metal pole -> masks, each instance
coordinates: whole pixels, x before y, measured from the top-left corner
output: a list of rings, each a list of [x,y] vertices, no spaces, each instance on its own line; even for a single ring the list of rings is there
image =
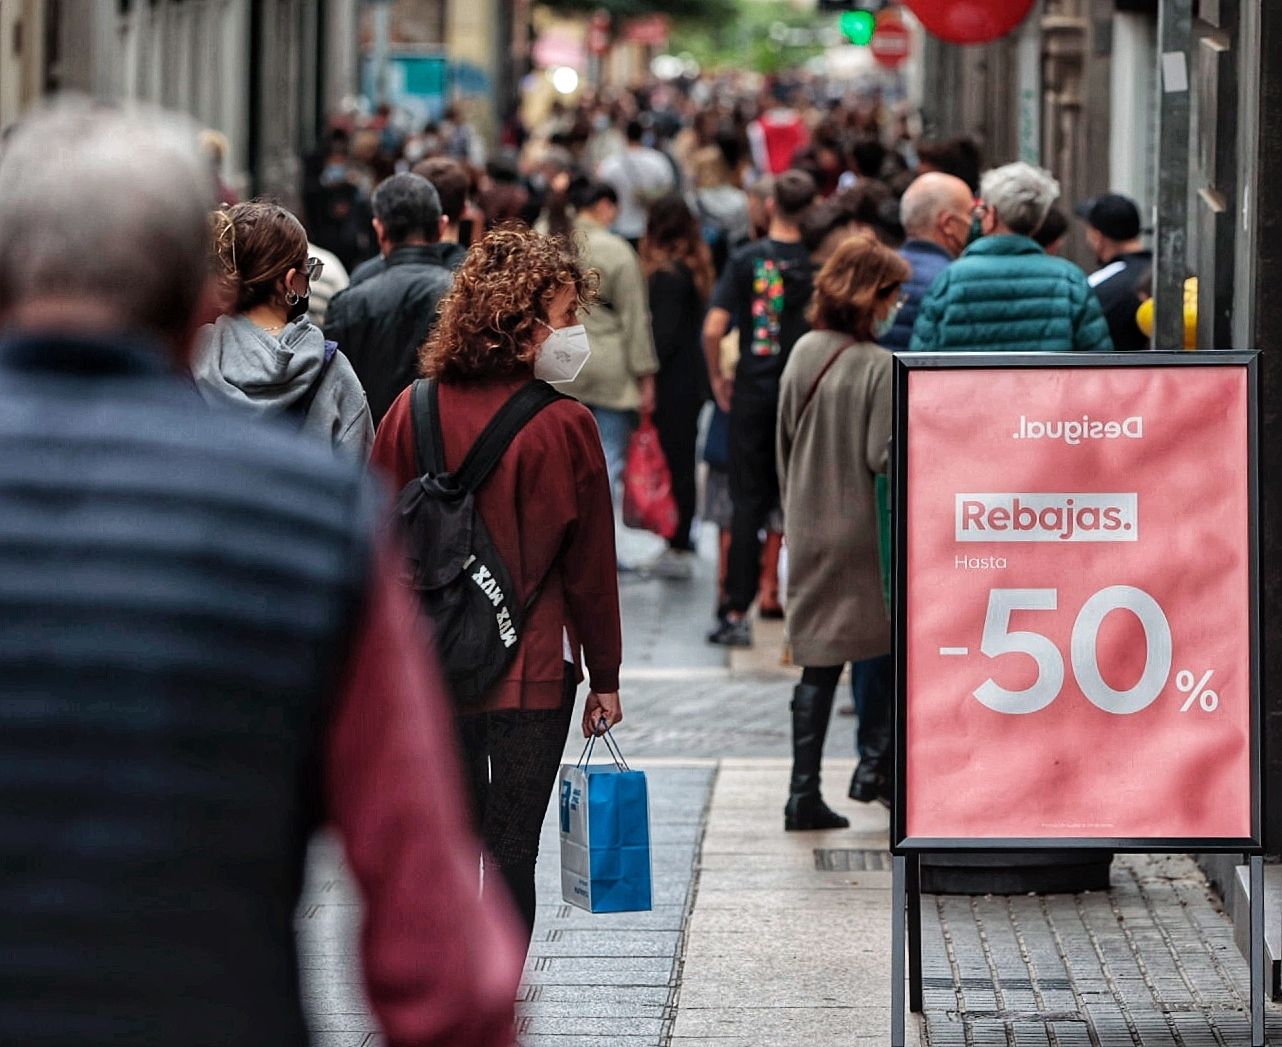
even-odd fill
[[[1265,1030],[1265,991],[1264,924],[1264,889],[1263,856],[1253,854],[1249,859],[1250,881],[1250,955],[1249,960],[1250,976],[1251,1038],[1252,1047],[1266,1047]]]
[[[387,101],[389,88],[389,49],[391,6],[386,0],[381,0],[375,3],[371,12],[372,28],[372,62],[374,74],[374,104],[379,105]]]
[[[914,1013],[921,1013],[923,1009],[922,923],[921,916],[922,911],[920,861],[919,855],[914,854],[906,858],[907,955],[909,986],[909,1008]]]
[[[1155,301],[1155,346],[1160,349],[1182,349],[1184,342],[1183,284],[1188,274],[1187,253],[1188,220],[1190,81],[1193,0],[1162,0],[1159,12],[1159,61],[1158,80],[1162,94],[1159,108],[1155,251],[1153,290]]]
[[[906,875],[906,857],[897,854],[892,860],[892,892],[891,1009],[891,1047],[905,1047],[905,985]]]
[[[1042,166],[1042,143],[1041,124],[1042,102],[1042,42],[1041,25],[1042,3],[1038,0],[1019,31],[1016,47],[1016,66],[1018,109],[1018,158],[1035,166]]]

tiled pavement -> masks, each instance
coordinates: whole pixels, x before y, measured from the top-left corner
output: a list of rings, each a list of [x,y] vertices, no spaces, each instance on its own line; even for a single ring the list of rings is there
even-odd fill
[[[788,680],[775,673],[727,672],[722,654],[705,646],[701,637],[709,621],[706,581],[689,586],[630,577],[623,586],[627,639],[626,720],[618,735],[627,755],[650,774],[657,905],[652,913],[594,916],[560,904],[555,825],[546,823],[538,883],[542,903],[518,1010],[522,1042],[530,1047],[768,1045],[879,1044],[887,1041],[889,982],[883,957],[890,916],[888,874],[877,869],[885,831],[868,823],[843,833],[785,838],[777,826],[786,776]],[[923,924],[926,994],[920,1041],[930,1047],[1237,1047],[1246,1044],[1246,970],[1225,917],[1218,911],[1196,867],[1185,857],[1129,857],[1114,861],[1112,892],[1053,897],[926,897]],[[319,1047],[373,1047],[379,1039],[360,1002],[354,937],[356,909],[331,847],[321,844],[310,864],[309,888],[299,919],[305,987]],[[812,849],[869,850],[869,872],[824,871]],[[834,718],[829,757],[849,756],[851,719]],[[1274,1042],[1282,1044],[1281,1013],[1270,1007],[1269,1026]],[[830,799],[841,796],[841,780],[832,775]],[[566,752],[576,758],[580,744],[570,737]],[[711,824],[711,848],[700,845]]]
[[[539,911],[517,1015],[521,1042],[528,1047],[587,1047],[661,1043],[670,1034],[695,866],[715,770],[711,767],[646,767],[651,808],[654,909],[649,913],[591,914],[560,902],[557,824],[552,818],[545,823],[538,876]],[[632,761],[632,766],[644,769],[644,761]]]
[[[927,897],[924,901],[925,1042],[934,1047],[985,1047],[1010,1044],[1022,1047],[1239,1047],[1249,1043],[1247,968],[1234,944],[1232,926],[1210,898],[1204,878],[1188,856],[1130,856],[1114,859],[1111,891],[1065,896]],[[1282,1012],[1270,1006],[1266,1025],[1273,1043],[1282,1043]]]

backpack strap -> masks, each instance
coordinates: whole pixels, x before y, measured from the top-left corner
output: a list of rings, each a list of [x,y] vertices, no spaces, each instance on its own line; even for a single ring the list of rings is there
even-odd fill
[[[454,475],[460,487],[475,493],[498,464],[511,442],[530,420],[544,408],[556,401],[567,398],[545,382],[534,379],[516,391],[498,411],[477,439]]]
[[[439,475],[445,472],[439,408],[439,390],[435,379],[421,379],[414,382],[411,393],[411,420],[415,443],[417,462],[420,475]]]

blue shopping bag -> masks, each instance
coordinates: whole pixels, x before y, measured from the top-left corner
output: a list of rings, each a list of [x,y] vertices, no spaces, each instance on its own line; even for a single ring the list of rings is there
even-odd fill
[[[647,782],[644,772],[630,770],[607,730],[604,739],[613,763],[592,765],[590,759],[596,736],[589,740],[577,764],[561,767],[558,787],[563,900],[593,913],[648,911],[652,908],[652,881]]]

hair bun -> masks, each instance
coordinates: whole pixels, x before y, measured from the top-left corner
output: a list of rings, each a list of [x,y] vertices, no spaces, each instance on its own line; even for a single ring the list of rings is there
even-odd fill
[[[218,209],[211,213],[209,223],[214,257],[223,276],[234,279],[239,277],[236,261],[235,224],[229,212],[225,209]]]

